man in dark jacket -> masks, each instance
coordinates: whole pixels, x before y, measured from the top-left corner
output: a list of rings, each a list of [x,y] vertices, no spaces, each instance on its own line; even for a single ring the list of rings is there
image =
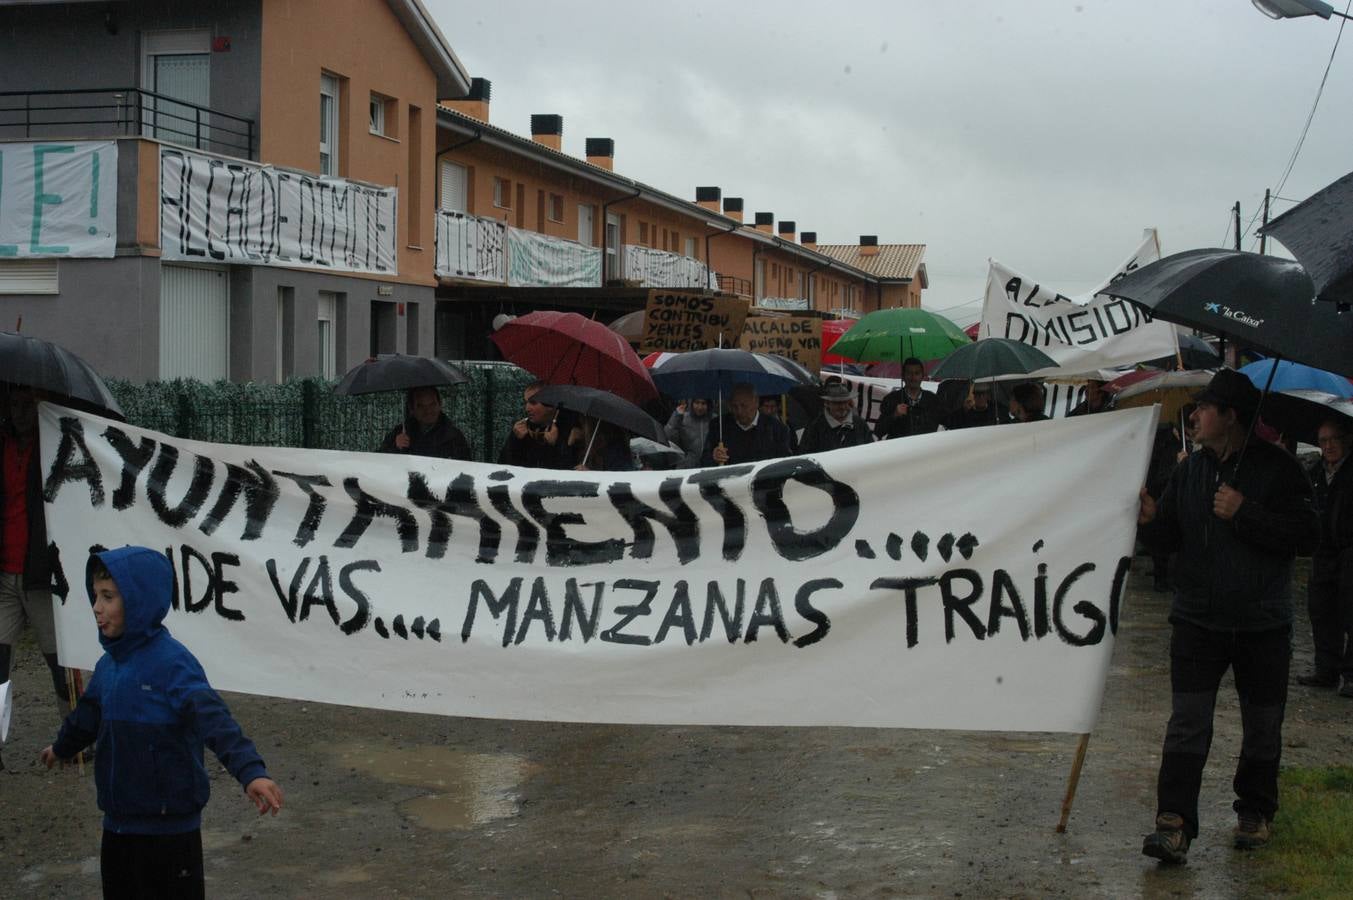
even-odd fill
[[[804,454],[825,452],[830,450],[867,444],[874,440],[866,422],[854,412],[854,399],[851,389],[839,378],[831,378],[823,386],[820,392],[823,410],[803,431],[799,439],[798,452]]]
[[[444,414],[440,394],[435,387],[411,388],[406,394],[406,419],[386,434],[378,451],[384,453],[402,453],[410,455],[470,461],[474,455],[465,436]]]
[[[702,466],[746,463],[789,456],[792,452],[788,428],[777,418],[760,415],[757,392],[750,384],[738,384],[731,392],[728,403],[730,411],[710,427],[702,460]]]
[[[538,381],[527,385],[523,392],[524,417],[513,424],[501,448],[498,461],[506,465],[551,469],[572,469],[576,463],[572,449],[566,444],[573,422],[562,417],[556,407],[546,405],[535,400],[535,396],[546,384]]]
[[[991,426],[1006,420],[998,408],[993,408],[992,384],[987,383],[972,383],[968,393],[960,407],[949,415],[945,422],[946,429],[951,430],[973,427]]]
[[[1353,431],[1346,419],[1338,418],[1321,423],[1317,434],[1321,455],[1310,473],[1321,521],[1321,535],[1319,545],[1312,558],[1311,574],[1308,585],[1308,602],[1315,656],[1314,670],[1297,678],[1298,683],[1310,686],[1337,687],[1340,696],[1353,698],[1353,473],[1345,463],[1353,443]]]
[[[0,683],[8,681],[13,647],[26,624],[33,626],[38,646],[49,668],[59,705],[69,709],[64,669],[58,663],[51,589],[50,550],[45,528],[38,443],[37,394],[29,388],[11,387],[8,393],[8,428],[0,433]]]
[[[1198,834],[1198,795],[1211,741],[1216,694],[1225,671],[1233,667],[1244,735],[1234,782],[1238,820],[1233,839],[1238,850],[1266,845],[1278,803],[1278,774],[1291,645],[1291,576],[1294,554],[1312,550],[1319,536],[1319,523],[1311,504],[1309,482],[1293,457],[1280,447],[1258,440],[1246,443],[1249,422],[1256,412],[1260,393],[1246,377],[1232,370],[1221,370],[1197,398],[1198,405],[1191,418],[1195,442],[1200,448],[1176,467],[1158,501],[1142,488],[1139,521],[1145,543],[1178,550],[1174,597],[1170,613],[1172,709],[1159,770],[1156,830],[1144,839],[1143,853],[1166,862],[1184,863],[1190,842]]]
[[[1018,422],[1048,421],[1049,417],[1045,414],[1046,395],[1042,385],[1034,382],[1028,382],[1017,385],[1012,389],[1010,397],[1010,409],[1012,420]]]
[[[912,357],[905,360],[902,367],[903,387],[886,395],[880,404],[880,416],[874,427],[875,436],[881,440],[936,431],[943,417],[943,411],[935,394],[920,387],[924,376],[924,366],[920,359]]]

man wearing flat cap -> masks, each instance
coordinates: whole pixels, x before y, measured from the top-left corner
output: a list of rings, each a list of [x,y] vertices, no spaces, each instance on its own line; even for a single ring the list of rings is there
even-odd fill
[[[1172,712],[1166,732],[1158,779],[1156,830],[1145,837],[1142,852],[1166,863],[1182,863],[1198,830],[1198,800],[1203,771],[1211,743],[1216,696],[1225,671],[1233,669],[1244,733],[1233,783],[1238,823],[1232,835],[1236,849],[1255,849],[1266,845],[1278,803],[1278,773],[1291,649],[1292,620],[1291,581],[1293,557],[1311,551],[1319,537],[1319,523],[1311,503],[1311,487],[1296,460],[1283,447],[1248,437],[1261,394],[1245,375],[1223,368],[1196,398],[1197,407],[1190,419],[1198,449],[1178,464],[1157,501],[1142,489],[1139,519],[1141,539],[1155,550],[1179,552],[1170,617]]]
[[[874,440],[866,422],[854,412],[854,401],[851,389],[838,378],[831,378],[821,387],[820,395],[824,409],[803,431],[799,440],[799,453],[804,454],[825,452],[829,450],[866,444]]]

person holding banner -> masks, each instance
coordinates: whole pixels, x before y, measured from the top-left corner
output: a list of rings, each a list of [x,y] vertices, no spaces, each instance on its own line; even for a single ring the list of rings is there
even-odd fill
[[[737,384],[731,392],[728,405],[730,411],[724,414],[719,424],[710,430],[702,457],[702,465],[725,465],[746,463],[791,456],[791,440],[788,429],[778,418],[760,415],[757,392],[751,384]]]
[[[1296,460],[1280,447],[1249,437],[1249,426],[1258,409],[1260,391],[1242,374],[1223,368],[1198,396],[1192,419],[1198,449],[1176,467],[1157,501],[1143,487],[1140,493],[1139,534],[1148,546],[1179,551],[1170,616],[1172,711],[1166,731],[1158,779],[1156,830],[1143,839],[1142,853],[1168,863],[1185,863],[1190,843],[1198,834],[1198,797],[1211,741],[1217,692],[1226,669],[1233,669],[1244,735],[1234,779],[1238,823],[1232,835],[1237,850],[1264,847],[1278,806],[1278,775],[1291,649],[1292,620],[1291,579],[1294,555],[1311,551],[1319,537],[1319,523],[1311,504],[1311,487]]]
[[[951,413],[945,422],[946,430],[952,430],[973,427],[980,427],[998,424],[1005,420],[998,407],[993,410],[992,403],[992,385],[988,382],[973,382],[960,408]]]
[[[881,414],[875,425],[874,434],[880,440],[910,435],[936,432],[944,414],[935,393],[922,389],[924,375],[924,365],[920,359],[909,356],[902,365],[903,386],[885,396],[881,404]]]
[[[515,422],[499,453],[499,463],[507,465],[551,469],[571,469],[574,464],[573,454],[561,434],[560,412],[555,408],[535,401],[534,396],[546,385],[541,380],[526,386],[523,392],[525,417]]]
[[[65,670],[58,663],[51,585],[52,571],[45,523],[37,429],[37,402],[42,397],[31,388],[11,386],[8,393],[8,426],[0,435],[0,684],[8,681],[13,649],[26,623],[33,627],[40,651],[49,669],[60,709],[70,709]]]
[[[840,378],[829,378],[820,391],[824,410],[804,430],[799,439],[798,452],[802,454],[819,453],[839,448],[856,446],[871,443],[874,439],[866,423],[854,411],[854,394]]]
[[[1016,386],[1011,390],[1010,399],[1010,409],[1013,422],[1023,422],[1046,421],[1050,418],[1045,414],[1046,395],[1042,385],[1034,382],[1026,382]]]
[[[465,436],[444,413],[440,394],[436,387],[412,388],[406,392],[406,419],[385,435],[378,451],[384,453],[401,453],[410,455],[469,461],[473,459],[473,453]]]

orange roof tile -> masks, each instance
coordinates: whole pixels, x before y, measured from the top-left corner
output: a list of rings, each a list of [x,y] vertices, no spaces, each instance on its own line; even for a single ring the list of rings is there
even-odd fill
[[[924,280],[924,264],[925,244],[878,244],[878,253],[870,256],[861,255],[859,245],[817,244],[814,249],[838,261],[862,270],[882,279],[913,279],[919,276]]]

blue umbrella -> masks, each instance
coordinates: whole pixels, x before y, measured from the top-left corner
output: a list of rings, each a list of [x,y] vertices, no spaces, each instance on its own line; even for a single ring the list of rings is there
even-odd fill
[[[1307,390],[1319,391],[1342,397],[1353,397],[1353,384],[1347,378],[1330,372],[1287,360],[1280,360],[1274,373],[1272,360],[1263,359],[1249,364],[1238,370],[1244,374],[1258,387],[1264,389],[1272,371],[1272,383],[1269,390],[1274,391]]]
[[[663,360],[651,370],[653,381],[664,394],[675,397],[698,397],[711,398],[728,394],[737,384],[751,384],[759,394],[779,394],[787,392],[798,383],[798,379],[777,362],[741,349],[706,349],[680,353]]]

